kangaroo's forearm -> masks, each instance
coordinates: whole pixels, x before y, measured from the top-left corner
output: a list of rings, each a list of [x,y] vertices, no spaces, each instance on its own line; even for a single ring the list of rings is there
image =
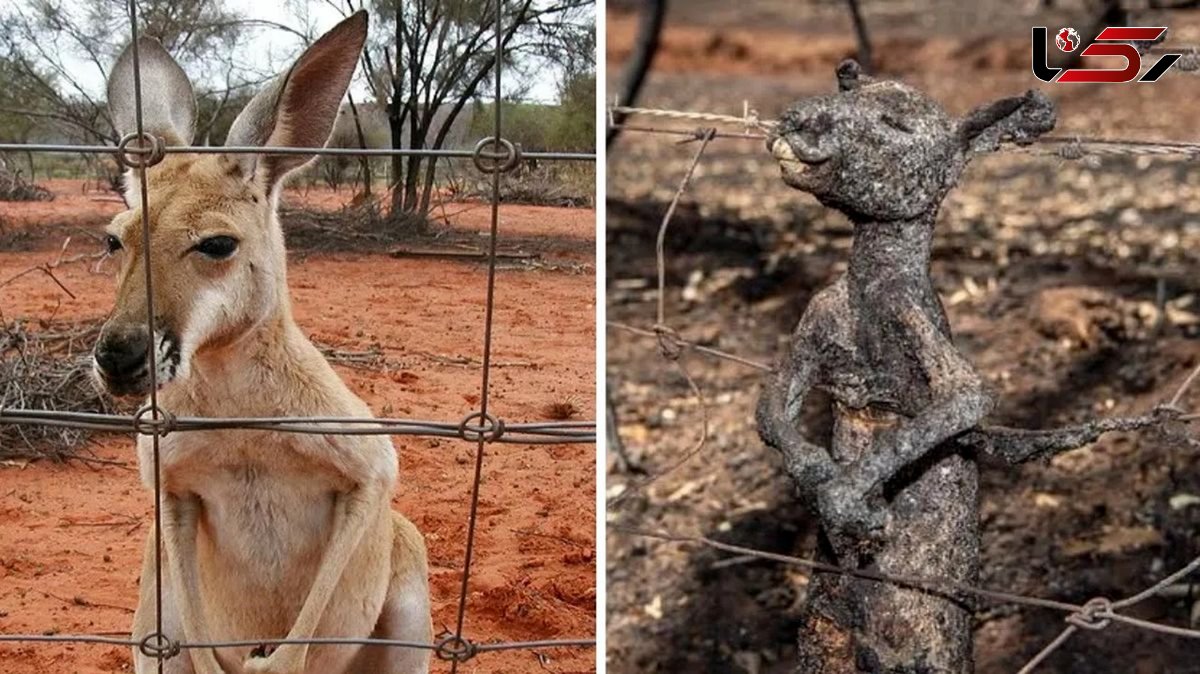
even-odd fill
[[[288,635],[288,639],[308,639],[313,637],[326,608],[351,557],[358,548],[365,532],[370,525],[370,516],[378,510],[380,501],[387,499],[381,484],[368,483],[336,496],[332,532],[312,586],[299,614]]]
[[[163,529],[164,545],[172,591],[181,598],[180,607],[185,641],[189,643],[201,643],[209,641],[210,635],[202,609],[202,603],[197,562],[197,527],[200,503],[195,495],[178,496],[168,493],[163,496]],[[203,648],[188,649],[194,666],[200,674],[224,674],[212,650]]]

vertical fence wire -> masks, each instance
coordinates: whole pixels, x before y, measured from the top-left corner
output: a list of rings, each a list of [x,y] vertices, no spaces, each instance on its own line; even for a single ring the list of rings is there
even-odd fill
[[[492,332],[494,307],[497,244],[499,223],[500,181],[501,173],[497,164],[492,172],[490,226],[482,366],[479,421],[481,426],[487,424],[490,383]],[[476,451],[467,536],[454,639],[461,644],[468,600],[470,572],[473,560],[476,527],[486,441],[485,436],[481,431]],[[495,0],[494,28],[495,34],[493,113],[493,147],[498,150],[502,136],[502,33],[504,0]],[[459,660],[451,660],[451,674],[457,674]]]
[[[150,412],[155,422],[159,421],[159,412],[157,392],[157,354],[150,228],[149,216],[147,166],[135,169],[139,182],[139,195],[147,308],[147,322],[150,344],[147,351],[150,385]],[[153,471],[155,559],[155,645],[160,649],[164,646],[162,568],[163,545],[161,464],[159,426],[154,423],[151,430]],[[141,84],[140,58],[138,45],[137,0],[129,0],[128,11],[130,23],[134,89],[136,130],[139,144],[146,149],[149,145],[143,122],[143,104]],[[157,671],[161,674],[164,666],[164,658],[156,657]]]

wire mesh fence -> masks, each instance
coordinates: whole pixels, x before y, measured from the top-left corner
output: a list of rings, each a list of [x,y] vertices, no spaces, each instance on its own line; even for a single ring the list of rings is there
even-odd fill
[[[697,145],[658,227],[654,255],[657,278],[653,315],[647,327],[609,319],[607,327],[655,343],[659,357],[681,375],[700,412],[698,439],[660,469],[622,485],[607,498],[610,531],[678,546],[697,546],[729,554],[728,561],[762,560],[807,570],[881,583],[957,601],[968,607],[1012,605],[1062,612],[1066,627],[1019,669],[1019,674],[1032,672],[1080,631],[1102,631],[1115,623],[1185,639],[1200,639],[1200,630],[1147,620],[1130,615],[1130,609],[1179,584],[1200,568],[1200,555],[1142,590],[1117,600],[1101,596],[1079,603],[999,591],[944,578],[897,575],[871,570],[840,567],[830,563],[726,543],[706,536],[621,523],[620,507],[693,460],[703,451],[709,438],[710,408],[704,393],[681,359],[690,352],[764,373],[775,372],[775,366],[682,338],[665,310],[667,266],[666,237],[677,208],[707,150],[715,140],[750,140],[762,143],[776,123],[762,118],[745,102],[741,116],[682,110],[613,106],[608,109],[608,124],[629,133],[680,137],[679,143]],[[1190,161],[1200,160],[1200,143],[1147,141],[1093,137],[1042,137],[1027,145],[1002,144],[1000,151],[1051,155],[1070,161],[1092,156],[1175,156]],[[1101,417],[1088,420],[1085,424],[1115,430],[1153,429],[1182,444],[1194,447],[1199,443],[1179,431],[1176,424],[1188,424],[1200,419],[1200,414],[1187,413],[1178,406],[1200,375],[1197,365],[1172,394],[1146,414],[1129,417]],[[702,124],[699,129],[647,124],[638,118]],[[610,447],[620,447],[620,437],[609,438]],[[610,434],[617,434],[617,424],[610,422]]]
[[[489,413],[492,361],[501,175],[518,167],[523,159],[558,161],[595,162],[595,153],[565,152],[526,152],[503,136],[502,111],[504,0],[492,4],[495,38],[492,136],[480,140],[472,150],[434,149],[355,149],[324,147],[240,147],[170,146],[144,129],[137,0],[128,0],[137,131],[124,136],[116,146],[51,144],[0,144],[0,152],[110,154],[138,180],[147,307],[146,323],[150,334],[156,334],[149,215],[149,191],[145,172],[169,154],[252,154],[265,155],[418,156],[436,159],[469,159],[480,173],[491,178],[489,238],[486,251],[487,271],[479,408],[458,422],[407,419],[318,417],[239,418],[199,418],[178,416],[159,406],[155,349],[148,350],[149,400],[133,415],[103,414],[0,407],[0,424],[68,427],[88,431],[126,432],[150,438],[152,444],[155,539],[161,541],[163,527],[160,440],[173,433],[236,429],[324,435],[401,435],[457,439],[476,445],[465,547],[454,629],[429,643],[370,638],[268,639],[255,634],[236,641],[189,642],[163,630],[162,545],[155,546],[155,630],[152,634],[123,636],[76,634],[0,634],[0,642],[103,644],[130,647],[155,660],[161,673],[164,662],[188,650],[230,647],[264,647],[288,644],[373,646],[427,650],[440,660],[449,662],[452,674],[461,664],[483,653],[554,648],[595,648],[595,635],[580,638],[501,642],[472,640],[466,633],[470,583],[479,514],[479,500],[486,448],[493,443],[543,444],[596,443],[595,421],[510,423]]]

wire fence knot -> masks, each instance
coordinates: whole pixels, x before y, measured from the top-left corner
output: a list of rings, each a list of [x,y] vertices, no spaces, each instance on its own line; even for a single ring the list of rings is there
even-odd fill
[[[505,173],[513,170],[520,164],[522,152],[521,145],[504,138],[493,137],[482,138],[475,146],[472,152],[472,159],[475,167],[484,174]]]
[[[666,325],[657,323],[652,327],[657,339],[660,354],[666,359],[673,361],[678,360],[682,354],[686,345],[676,330]]]
[[[497,441],[504,435],[506,428],[503,421],[489,414],[481,412],[476,412],[469,415],[460,422],[458,429],[459,436],[465,440],[475,442],[481,441],[490,443]],[[472,425],[477,419],[481,423],[477,425]]]
[[[137,132],[124,135],[117,144],[116,161],[126,168],[133,169],[144,169],[159,163],[165,156],[165,143],[162,138],[146,132],[138,133]],[[131,148],[129,144],[137,142],[135,146]]]
[[[707,142],[716,137],[718,130],[712,127],[699,127],[687,133],[688,135],[677,142],[678,145],[683,145],[695,142]]]
[[[1112,608],[1112,603],[1109,599],[1102,597],[1096,597],[1086,602],[1080,610],[1068,616],[1065,621],[1079,628],[1097,631],[1105,629],[1111,622]]]
[[[139,408],[132,418],[132,425],[135,433],[142,435],[165,437],[170,433],[177,429],[176,420],[174,415],[150,403]]]
[[[174,640],[159,632],[153,632],[144,637],[138,644],[138,650],[145,656],[161,660],[166,660],[177,656],[181,651],[181,646],[179,642]]]
[[[473,658],[479,653],[477,645],[465,637],[453,635],[448,635],[437,642],[434,649],[435,656],[442,660],[456,662],[464,662]]]

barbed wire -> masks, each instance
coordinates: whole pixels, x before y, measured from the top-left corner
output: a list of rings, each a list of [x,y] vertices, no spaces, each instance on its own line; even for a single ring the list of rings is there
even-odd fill
[[[1068,614],[1065,619],[1070,625],[1022,668],[1021,672],[1028,672],[1067,640],[1078,629],[1103,630],[1113,621],[1172,636],[1200,639],[1200,631],[1141,619],[1119,613],[1119,609],[1129,608],[1154,596],[1200,567],[1200,555],[1183,567],[1136,594],[1119,600],[1097,597],[1081,604],[983,588],[951,579],[891,574],[878,571],[842,567],[824,562],[721,542],[707,537],[646,530],[613,525],[614,530],[630,535],[678,544],[694,544],[746,557],[801,567],[816,572],[833,574],[884,583],[903,588],[960,600],[973,597],[997,604],[1019,605],[1060,611]]]
[[[462,439],[476,444],[461,584],[458,592],[454,630],[429,643],[372,638],[318,637],[304,639],[264,638],[195,642],[178,640],[165,633],[163,623],[162,546],[155,546],[154,632],[141,637],[86,634],[0,634],[0,643],[77,643],[128,646],[155,660],[160,674],[165,661],[186,650],[291,644],[374,646],[431,650],[439,659],[450,662],[450,674],[456,674],[458,665],[482,653],[550,648],[595,648],[596,638],[482,642],[465,637],[471,570],[473,561],[485,451],[489,443],[547,444],[596,443],[595,421],[560,421],[507,423],[488,412],[499,232],[500,174],[516,169],[523,159],[596,162],[596,153],[544,151],[528,152],[503,137],[501,113],[503,2],[494,2],[495,55],[493,96],[495,112],[492,137],[481,139],[472,150],[400,148],[395,149],[169,146],[159,137],[148,134],[143,124],[137,0],[127,0],[126,9],[130,21],[136,131],[122,138],[115,146],[92,145],[0,143],[0,152],[111,154],[126,169],[133,169],[139,183],[147,306],[147,328],[154,334],[153,284],[146,170],[171,154],[222,154],[366,156],[406,156],[471,159],[479,172],[491,175],[490,215],[479,409],[457,422],[378,418],[310,417],[230,418],[177,416],[159,406],[154,349],[149,350],[149,403],[129,415],[7,408],[0,406],[0,424],[71,427],[82,430],[127,433],[151,437],[155,536],[162,541],[162,484],[159,441],[172,433],[239,429],[251,431],[333,435],[397,435]]]
[[[1026,145],[1007,143],[1000,146],[1000,152],[1008,152],[1056,156],[1068,160],[1078,160],[1090,156],[1181,156],[1190,159],[1200,159],[1200,142],[1148,140],[1097,137],[1080,135],[1070,136],[1040,136]],[[658,108],[631,107],[615,105],[609,108],[609,124],[618,124],[626,131],[679,136],[686,141],[697,141],[708,129],[687,129],[638,125],[625,122],[614,122],[616,114],[626,119],[640,116],[658,119],[695,122],[702,124],[719,124],[742,128],[740,132],[730,131],[716,132],[713,138],[762,141],[778,125],[778,121],[761,118],[755,110],[745,103],[743,116]]]
[[[678,361],[683,353],[694,352],[764,372],[775,371],[771,365],[682,339],[667,323],[665,307],[666,282],[665,235],[682,194],[687,190],[701,157],[711,141],[717,138],[762,140],[778,123],[763,119],[745,102],[742,117],[664,109],[611,106],[609,124],[619,124],[624,130],[680,136],[683,142],[701,143],[660,223],[655,246],[657,281],[655,301],[656,315],[652,330],[609,319],[607,326],[635,335],[656,339],[659,355],[679,368],[699,406],[702,417],[700,441],[666,467],[628,486],[607,501],[610,511],[692,460],[703,448],[708,437],[709,409],[700,388]],[[1028,674],[1080,630],[1100,631],[1117,622],[1167,635],[1200,639],[1200,631],[1135,618],[1118,612],[1152,597],[1200,568],[1200,556],[1139,593],[1114,601],[1101,596],[1080,604],[992,590],[946,579],[895,575],[869,570],[844,568],[837,565],[725,543],[704,537],[633,528],[610,523],[611,529],[632,535],[679,544],[697,544],[750,559],[761,559],[928,592],[953,598],[974,597],[1000,603],[1056,610],[1067,613],[1067,627],[1025,664],[1019,674]],[[1070,160],[1093,154],[1126,155],[1200,155],[1200,143],[1184,143],[1073,137],[1040,138],[1039,144],[1059,149],[1049,152]],[[1117,417],[1095,420],[1097,427],[1108,431],[1163,426],[1172,422],[1186,423],[1200,419],[1200,414],[1182,414],[1177,407],[1186,392],[1200,376],[1200,365],[1196,366],[1167,400],[1156,409],[1171,410],[1172,414],[1151,414],[1127,418]],[[721,132],[712,127],[691,130],[649,127],[614,121],[618,113],[622,119],[640,115],[663,119],[723,124],[740,127],[741,132]],[[1007,145],[1002,149],[1027,151],[1032,148]]]

